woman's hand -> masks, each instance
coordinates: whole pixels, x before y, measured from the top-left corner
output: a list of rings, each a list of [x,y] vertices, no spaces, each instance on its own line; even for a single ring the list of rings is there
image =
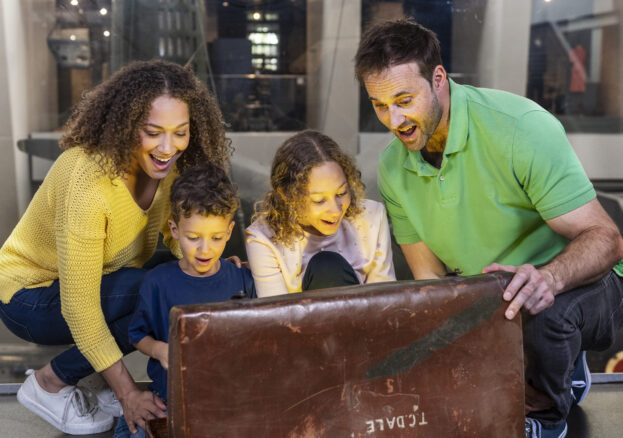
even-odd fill
[[[165,417],[166,406],[161,399],[150,391],[142,391],[135,389],[126,394],[123,398],[119,398],[122,405],[124,417],[131,433],[134,434],[137,432],[137,426],[145,429],[147,421],[152,419]]]
[[[133,380],[121,359],[109,367],[101,372],[102,375],[113,391],[122,405],[124,416],[130,430],[133,434],[137,432],[136,426],[144,428],[147,420],[166,417],[166,406],[161,399],[149,391],[140,391],[135,385]]]
[[[249,269],[250,269],[249,263],[247,261],[243,262],[241,260],[238,256],[233,255],[233,256],[228,257],[225,259],[235,264],[238,268],[245,267]]]

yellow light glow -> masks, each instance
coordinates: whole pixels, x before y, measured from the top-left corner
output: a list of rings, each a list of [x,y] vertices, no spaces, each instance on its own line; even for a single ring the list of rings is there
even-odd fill
[[[106,15],[108,12],[109,11],[105,8],[101,8],[99,11],[100,14],[102,15]]]
[[[110,36],[110,32],[107,30],[106,29],[103,33],[103,34],[105,37],[109,37]]]
[[[78,0],[71,0],[71,5],[76,6],[79,4]]]
[[[252,15],[253,19],[256,20],[260,20],[261,18],[261,14],[258,12],[254,12]]]

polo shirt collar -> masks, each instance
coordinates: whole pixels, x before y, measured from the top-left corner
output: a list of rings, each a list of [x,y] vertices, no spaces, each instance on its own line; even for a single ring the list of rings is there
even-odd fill
[[[442,169],[446,161],[446,157],[464,149],[467,143],[468,133],[468,122],[467,101],[465,92],[462,86],[454,82],[449,78],[451,104],[450,111],[450,126],[442,163]],[[423,159],[420,151],[411,151],[407,153],[403,166],[407,169],[412,171],[422,176],[433,176],[438,174],[440,169],[436,168]]]

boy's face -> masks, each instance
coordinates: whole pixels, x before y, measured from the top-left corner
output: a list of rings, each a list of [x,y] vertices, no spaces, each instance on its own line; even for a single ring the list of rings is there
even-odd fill
[[[223,252],[226,244],[230,237],[235,223],[229,217],[210,215],[206,216],[192,212],[189,218],[182,216],[176,224],[172,219],[168,221],[173,238],[179,241],[183,258],[180,261],[180,267],[187,275],[205,277],[215,274],[220,268],[219,259]]]

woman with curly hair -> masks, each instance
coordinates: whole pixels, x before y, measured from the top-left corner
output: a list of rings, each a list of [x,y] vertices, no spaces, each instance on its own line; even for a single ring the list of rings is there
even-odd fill
[[[138,290],[145,271],[142,267],[154,253],[161,230],[173,253],[179,253],[168,231],[169,191],[175,175],[196,164],[209,160],[223,167],[228,166],[230,151],[221,114],[214,99],[190,70],[169,62],[150,61],[132,63],[85,95],[66,125],[61,147],[65,150],[55,162],[20,221],[0,250],[0,318],[13,333],[30,342],[48,345],[75,344],[28,377],[17,393],[19,402],[67,434],[92,434],[110,429],[121,408],[133,433],[149,419],[164,415],[165,404],[150,392],[138,390],[122,361],[122,356],[134,350],[128,339],[128,324],[137,301]],[[98,406],[91,406],[77,382],[95,372],[99,372],[110,387],[97,394]]]
[[[331,138],[316,131],[308,130],[297,134],[285,141],[276,152],[271,169],[271,189],[257,205],[252,225],[247,230],[246,248],[258,295],[262,297],[330,287],[395,280],[388,224],[384,207],[381,203],[363,198],[364,188],[360,173],[351,160]]]

